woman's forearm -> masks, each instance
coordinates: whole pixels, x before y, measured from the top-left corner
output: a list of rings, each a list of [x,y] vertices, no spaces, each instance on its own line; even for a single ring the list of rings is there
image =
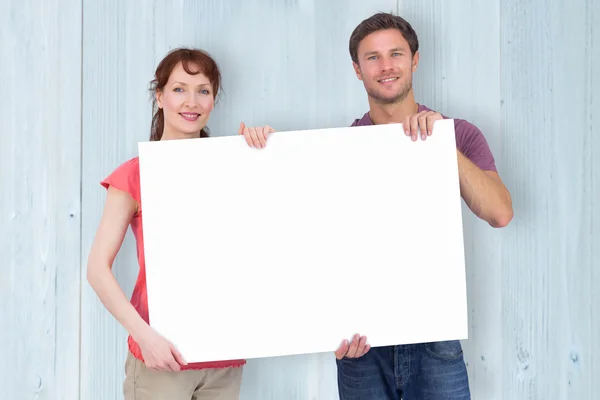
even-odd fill
[[[111,271],[110,267],[91,264],[88,268],[87,275],[87,279],[102,303],[108,310],[136,341],[140,339],[148,329],[149,325],[144,321],[125,295]]]

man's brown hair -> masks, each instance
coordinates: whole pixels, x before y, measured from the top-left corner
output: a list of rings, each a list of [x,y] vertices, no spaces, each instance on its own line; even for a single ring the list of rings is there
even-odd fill
[[[358,64],[358,48],[361,41],[367,36],[372,33],[380,30],[395,29],[399,30],[403,37],[408,43],[413,56],[418,50],[419,46],[417,34],[409,23],[400,16],[396,16],[390,13],[386,13],[380,12],[364,20],[355,28],[350,37],[349,44],[349,50],[352,61]]]

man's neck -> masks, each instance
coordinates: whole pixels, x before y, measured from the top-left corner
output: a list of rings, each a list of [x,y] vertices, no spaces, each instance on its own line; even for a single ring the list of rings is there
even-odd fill
[[[369,115],[374,125],[393,123],[402,123],[407,116],[411,116],[417,113],[418,109],[418,104],[415,102],[412,90],[401,102],[390,104],[384,104],[376,103],[373,99],[369,98],[369,104],[370,106]]]

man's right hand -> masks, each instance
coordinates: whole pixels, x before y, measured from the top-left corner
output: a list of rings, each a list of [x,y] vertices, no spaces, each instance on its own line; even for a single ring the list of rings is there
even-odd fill
[[[346,338],[341,344],[339,348],[335,351],[335,355],[338,360],[340,360],[345,357],[348,358],[357,358],[361,357],[365,354],[370,350],[370,345],[366,343],[367,339],[366,336],[362,336],[355,334],[350,344]]]

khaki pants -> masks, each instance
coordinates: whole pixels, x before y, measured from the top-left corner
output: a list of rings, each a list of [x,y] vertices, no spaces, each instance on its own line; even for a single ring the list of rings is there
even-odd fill
[[[124,396],[125,400],[238,400],[241,383],[243,367],[194,370],[188,370],[175,372],[169,371],[156,371],[146,368],[143,362],[137,359],[128,351],[125,367],[126,376],[123,384]]]

